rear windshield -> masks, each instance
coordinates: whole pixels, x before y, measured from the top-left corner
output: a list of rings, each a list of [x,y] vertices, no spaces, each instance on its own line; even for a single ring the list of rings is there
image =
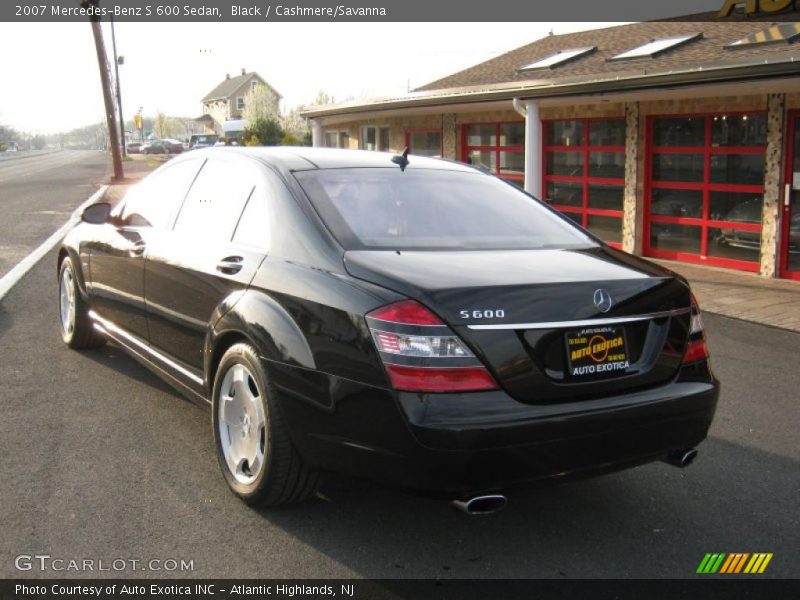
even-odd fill
[[[407,249],[492,249],[583,248],[596,245],[595,241],[541,204],[510,185],[496,178],[479,173],[428,169],[409,169],[404,172],[396,168],[325,169],[296,172],[295,176],[328,227],[346,249]]]

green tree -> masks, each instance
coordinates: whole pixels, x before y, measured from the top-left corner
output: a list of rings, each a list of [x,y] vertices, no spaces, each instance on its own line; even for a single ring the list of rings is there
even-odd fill
[[[284,137],[284,133],[280,125],[276,119],[266,118],[261,118],[245,128],[243,136],[246,145],[251,146],[255,145],[268,146],[274,146],[279,144]]]

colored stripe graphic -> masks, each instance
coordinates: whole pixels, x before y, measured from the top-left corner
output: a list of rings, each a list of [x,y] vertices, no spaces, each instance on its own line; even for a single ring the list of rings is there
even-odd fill
[[[750,555],[747,553],[735,553],[729,555],[728,559],[725,562],[720,571],[720,573],[730,574],[735,573],[739,573],[743,567],[745,562]]]
[[[726,556],[726,553],[707,553],[696,572],[706,574],[713,574],[717,572]]]
[[[745,569],[744,568],[744,573],[760,574],[765,571],[766,567],[773,557],[773,553],[755,553]]]
[[[738,574],[742,573],[749,574],[760,574],[765,572],[767,566],[773,557],[773,553],[706,553],[696,571],[699,574]]]

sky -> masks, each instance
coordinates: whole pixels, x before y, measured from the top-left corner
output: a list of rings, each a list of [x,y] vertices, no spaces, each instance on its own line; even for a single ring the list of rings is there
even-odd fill
[[[223,80],[226,73],[239,74],[242,68],[257,72],[283,95],[282,110],[311,103],[321,89],[338,99],[396,95],[540,38],[552,31],[557,34],[608,26],[616,23],[145,23],[116,23],[117,51],[126,58],[120,70],[124,118],[129,119],[141,106],[146,116],[162,111],[173,116],[193,117],[202,114],[201,98]],[[0,123],[33,134],[65,131],[101,121],[104,114],[94,42],[89,23],[0,23],[0,37],[3,41],[3,58],[0,62]],[[113,47],[108,23],[103,25],[109,56]]]

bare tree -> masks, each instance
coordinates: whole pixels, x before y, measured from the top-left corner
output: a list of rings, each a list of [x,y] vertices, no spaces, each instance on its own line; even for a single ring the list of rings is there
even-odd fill
[[[326,105],[335,103],[335,98],[323,90],[319,90],[314,100],[313,105]]]
[[[274,91],[264,84],[257,84],[247,93],[244,100],[245,104],[242,115],[248,125],[252,125],[261,120],[272,120],[276,122],[280,120],[280,115],[278,109],[278,98]]]
[[[153,129],[156,135],[160,139],[164,139],[172,137],[174,126],[172,119],[162,112],[158,112],[156,116]]]
[[[306,119],[300,115],[301,106],[290,110],[282,117],[281,122],[282,127],[285,133],[294,137],[298,142],[304,140],[309,133],[310,129]]]

